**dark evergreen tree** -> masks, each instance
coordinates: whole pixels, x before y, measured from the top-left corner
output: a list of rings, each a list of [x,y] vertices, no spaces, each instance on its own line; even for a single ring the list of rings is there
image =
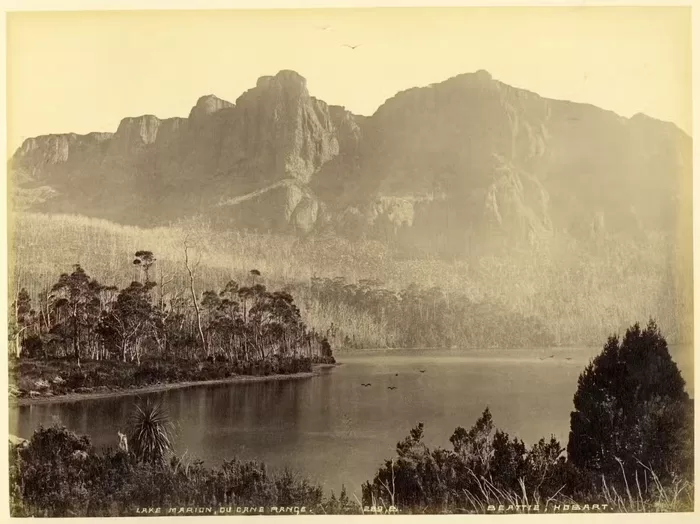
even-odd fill
[[[690,473],[692,469],[692,404],[685,390],[685,383],[676,364],[670,356],[666,341],[652,319],[643,331],[638,324],[628,329],[621,343],[617,336],[610,337],[602,352],[585,368],[578,381],[578,389],[574,397],[574,410],[571,414],[571,428],[567,452],[570,461],[577,467],[609,475],[621,474],[621,464],[628,468],[638,467],[640,462],[660,476],[668,476],[674,473]]]

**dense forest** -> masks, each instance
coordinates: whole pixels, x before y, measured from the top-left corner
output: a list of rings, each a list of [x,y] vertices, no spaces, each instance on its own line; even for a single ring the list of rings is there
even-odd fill
[[[284,291],[269,291],[263,283],[260,271],[252,269],[244,286],[230,280],[221,290],[207,290],[200,294],[195,291],[199,260],[192,261],[189,247],[185,246],[185,268],[189,278],[189,288],[172,291],[166,298],[165,291],[173,279],[153,281],[151,275],[157,260],[152,252],[140,250],[135,253],[132,264],[138,268],[139,279],[120,289],[113,285],[105,285],[90,277],[84,268],[76,264],[71,273],[62,273],[55,283],[43,290],[35,305],[26,289],[20,288],[13,303],[10,335],[14,344],[14,367],[20,383],[17,394],[35,396],[40,388],[66,392],[60,387],[68,382],[77,387],[110,385],[110,376],[86,377],[82,364],[88,361],[87,371],[107,374],[108,364],[95,367],[94,362],[119,362],[139,375],[141,383],[182,380],[183,376],[173,376],[162,367],[196,367],[202,378],[220,378],[234,374],[262,374],[310,371],[312,363],[333,363],[331,347],[326,337],[305,325],[291,295]],[[27,375],[48,375],[61,370],[68,371],[68,376],[33,376],[36,388],[22,387]],[[35,361],[36,366],[21,365],[28,360]],[[152,376],[144,376],[144,369],[152,370]],[[205,370],[204,363],[217,364]]]
[[[487,297],[480,301],[473,301],[463,294],[447,293],[439,287],[422,288],[414,284],[395,293],[381,286],[379,282],[361,279],[357,284],[347,283],[343,276],[331,279],[312,278],[309,285],[301,285],[296,288],[310,295],[316,303],[324,304],[328,309],[345,312],[349,316],[369,316],[376,325],[382,326],[388,335],[385,344],[389,346],[408,348],[428,348],[432,347],[449,348],[504,348],[547,347],[553,345],[555,339],[538,318],[526,316],[508,309],[503,303]],[[342,347],[363,347],[367,342],[346,334],[338,343]],[[340,337],[333,323],[330,334],[334,341]]]

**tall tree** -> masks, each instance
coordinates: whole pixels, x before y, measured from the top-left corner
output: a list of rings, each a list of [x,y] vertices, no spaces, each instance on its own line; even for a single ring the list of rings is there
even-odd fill
[[[638,461],[651,468],[660,476],[692,472],[692,404],[685,389],[685,383],[676,364],[670,356],[666,341],[652,319],[643,331],[638,324],[628,329],[621,343],[617,336],[610,337],[602,352],[587,366],[579,378],[574,400],[575,409],[571,414],[571,426],[567,454],[572,463],[581,468],[610,475],[620,471],[620,461],[627,467],[637,467]]]
[[[201,261],[201,256],[193,265],[190,261],[189,254],[190,247],[186,238],[184,244],[185,262],[185,266],[189,276],[190,284],[190,289],[193,306],[195,310],[197,326],[201,344],[205,354],[208,356],[209,352],[206,338],[203,331],[200,307],[197,298],[197,294],[195,290],[195,273]]]
[[[25,337],[26,331],[31,327],[36,313],[31,309],[31,300],[29,294],[25,288],[21,288],[17,294],[16,298],[13,304],[14,314],[14,320],[10,325],[10,335],[14,342],[15,356],[19,358],[21,351],[22,341]]]
[[[145,278],[145,282],[148,283],[149,281],[149,271],[151,267],[156,261],[156,259],[151,251],[140,250],[135,253],[134,258],[133,265],[140,267],[143,271]]]
[[[71,340],[76,361],[80,366],[81,340],[85,334],[89,336],[97,322],[100,311],[100,303],[99,294],[101,287],[97,281],[89,277],[79,264],[75,264],[72,274],[62,274],[52,288],[51,300],[53,308],[61,312],[66,320],[66,324],[69,329],[66,336]]]
[[[158,319],[157,312],[151,303],[149,291],[155,284],[143,284],[132,281],[131,285],[121,291],[109,310],[103,311],[98,329],[108,347],[112,346],[119,351],[122,361],[126,361],[128,355],[140,364],[143,342],[149,335],[153,335],[158,327]]]

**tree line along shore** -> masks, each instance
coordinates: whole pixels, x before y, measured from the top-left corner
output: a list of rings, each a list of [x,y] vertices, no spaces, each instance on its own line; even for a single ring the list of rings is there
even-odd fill
[[[61,274],[36,302],[23,287],[18,289],[12,307],[10,334],[13,350],[10,361],[10,396],[20,399],[41,399],[80,394],[101,394],[132,389],[196,382],[229,380],[238,377],[275,377],[313,373],[316,366],[336,363],[327,336],[306,325],[292,295],[286,290],[268,291],[258,270],[251,270],[245,285],[230,280],[222,289],[196,292],[198,261],[193,259],[185,243],[185,266],[190,286],[182,289],[168,289],[172,281],[161,274],[158,283],[152,279],[151,269],[157,261],[151,251],[136,251],[132,264],[139,269],[139,278],[121,289],[96,281],[78,264],[71,272]]]

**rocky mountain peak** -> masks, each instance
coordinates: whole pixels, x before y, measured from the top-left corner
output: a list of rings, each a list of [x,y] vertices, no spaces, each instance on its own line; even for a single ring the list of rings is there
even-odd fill
[[[189,119],[194,120],[205,117],[222,109],[227,108],[234,107],[233,103],[223,100],[212,94],[211,94],[200,97],[197,101],[195,105],[190,112]]]
[[[51,206],[39,198],[32,199],[32,210],[82,213],[128,223],[165,222],[215,208],[219,223],[271,230],[290,228],[307,234],[327,223],[353,234],[367,233],[381,240],[406,242],[432,253],[450,249],[456,254],[499,234],[507,247],[523,240],[529,244],[579,223],[592,223],[594,215],[604,220],[606,232],[675,228],[679,206],[688,202],[692,140],[675,126],[639,114],[629,120],[591,105],[549,99],[497,81],[485,70],[459,75],[429,86],[404,90],[385,102],[371,117],[360,117],[309,95],[306,78],[288,69],[271,76],[263,76],[233,104],[210,94],[199,98],[188,117],[161,120],[151,114],[122,119],[116,134],[50,135],[27,139],[12,159],[11,170],[29,189],[41,186],[55,190]],[[142,217],[134,214],[136,195],[146,203]],[[215,205],[224,198],[226,206]]]
[[[307,83],[306,79],[298,73],[292,70],[282,70],[273,76],[262,76],[257,80],[256,87],[260,89],[270,89],[278,91],[285,91],[291,96],[308,96]]]
[[[160,119],[153,115],[143,115],[136,117],[129,117],[122,119],[114,136],[115,142],[123,143],[131,145],[136,144],[150,144],[155,142],[161,122]]]

